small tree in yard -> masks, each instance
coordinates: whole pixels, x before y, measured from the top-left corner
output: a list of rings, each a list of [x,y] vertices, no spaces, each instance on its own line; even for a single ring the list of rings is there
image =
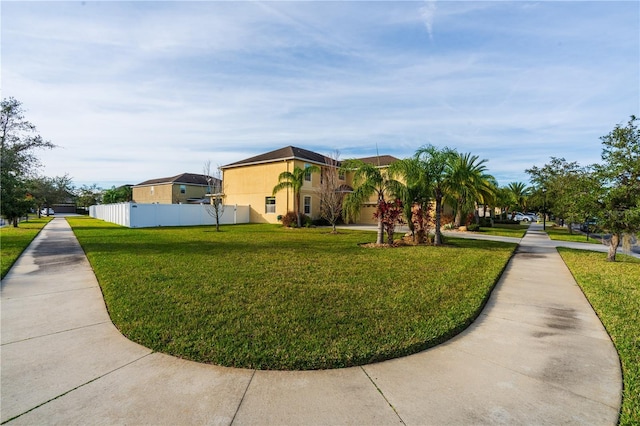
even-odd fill
[[[626,126],[617,125],[608,135],[601,137],[603,144],[602,159],[605,163],[596,166],[596,173],[600,177],[604,194],[599,202],[601,207],[598,217],[603,228],[612,234],[609,244],[607,261],[615,261],[617,248],[624,235],[630,236],[640,232],[640,130],[637,125],[638,118],[632,115]]]
[[[417,203],[412,206],[411,213],[411,221],[413,225],[413,234],[415,243],[420,244],[427,242],[431,227],[433,223],[431,212],[431,204],[422,205]]]
[[[281,173],[278,178],[278,184],[273,189],[272,195],[274,195],[281,190],[290,188],[293,192],[295,205],[294,207],[297,218],[297,223],[298,227],[302,226],[300,207],[301,201],[300,203],[301,190],[305,180],[305,176],[312,173],[320,173],[320,168],[314,165],[309,165],[303,169],[297,166],[294,167],[293,172],[286,171]]]
[[[213,173],[211,170],[211,162],[209,161],[204,163],[203,171],[208,183],[207,193],[211,196],[210,203],[205,204],[205,207],[208,214],[215,219],[216,227],[216,232],[220,232],[220,220],[224,212],[225,207],[224,204],[224,197],[222,190],[221,170],[219,166]]]
[[[392,192],[396,186],[393,179],[389,177],[386,171],[384,171],[372,164],[366,163],[357,159],[343,161],[341,168],[345,171],[352,171],[354,175],[353,180],[354,190],[345,197],[343,207],[343,211],[346,220],[354,220],[358,215],[363,204],[368,201],[371,196],[375,195],[376,199],[377,211],[379,212],[383,203],[385,203],[385,192]],[[384,240],[384,231],[383,216],[378,216],[378,229],[377,233],[376,244],[383,244]]]
[[[387,241],[390,246],[394,243],[394,234],[396,225],[404,223],[402,216],[403,216],[403,205],[401,199],[396,199],[390,202],[382,201],[378,203],[376,212],[374,214],[374,218],[378,219],[382,223],[383,229],[387,235]]]
[[[332,156],[326,158],[328,167],[323,170],[321,186],[318,190],[318,194],[320,201],[320,216],[331,224],[332,228],[332,233],[337,233],[336,224],[341,215],[343,206],[344,193],[341,186],[339,176],[339,152],[335,151]]]

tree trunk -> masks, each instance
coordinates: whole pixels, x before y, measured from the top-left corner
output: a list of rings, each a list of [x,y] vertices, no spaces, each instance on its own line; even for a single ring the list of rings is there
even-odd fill
[[[620,234],[613,233],[611,237],[610,243],[607,256],[607,261],[611,262],[615,262],[615,260],[618,244],[619,246],[620,238]]]
[[[378,222],[377,239],[376,244],[383,244],[384,242],[384,230],[383,223],[381,217],[380,219],[379,217]]]
[[[456,213],[454,221],[454,226],[455,228],[459,228],[462,224],[462,211],[461,207],[459,207],[456,209]]]
[[[435,228],[434,245],[437,246],[441,245],[442,241],[440,226],[441,222],[441,211],[442,195],[436,195],[436,201],[435,224]]]
[[[16,228],[18,227],[18,218],[16,217],[15,216],[12,220],[13,227]]]
[[[295,201],[296,205],[295,207],[297,219],[297,224],[298,228],[301,228],[302,224],[301,221],[300,204],[300,193],[298,193],[297,192]]]

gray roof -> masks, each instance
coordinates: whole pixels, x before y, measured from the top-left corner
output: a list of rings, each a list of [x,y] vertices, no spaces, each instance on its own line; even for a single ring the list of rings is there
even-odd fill
[[[289,146],[262,154],[223,166],[220,168],[230,168],[247,165],[269,163],[277,161],[290,160],[294,159],[322,165],[327,165],[334,164],[334,160],[328,157],[318,153],[304,149],[292,146]],[[389,155],[382,155],[380,156],[368,157],[358,159],[364,162],[380,166],[386,166],[398,160],[397,158]]]
[[[356,159],[365,163],[372,164],[378,166],[387,166],[397,161],[397,158],[390,155],[378,155],[380,156],[375,156]]]
[[[268,163],[278,161],[295,159],[323,165],[333,163],[330,158],[312,151],[292,146],[288,146],[283,148],[282,148],[243,160],[223,166],[221,168],[229,168],[246,165]]]
[[[134,186],[139,186],[159,184],[165,184],[169,183],[176,184],[183,184],[208,186],[207,176],[200,174],[187,173],[183,173],[178,175],[170,177],[152,179],[142,182]],[[212,179],[217,180],[216,177]]]

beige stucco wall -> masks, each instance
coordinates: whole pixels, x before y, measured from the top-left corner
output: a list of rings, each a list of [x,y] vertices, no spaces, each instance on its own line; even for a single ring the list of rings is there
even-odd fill
[[[207,191],[206,187],[202,186],[185,184],[185,194],[180,193],[180,184],[165,183],[167,184],[146,185],[144,186],[133,186],[132,197],[134,202],[141,203],[151,203],[168,204],[187,203],[189,199],[204,198]]]
[[[223,180],[225,199],[225,204],[251,205],[251,215],[250,222],[255,223],[278,223],[277,219],[278,215],[284,215],[289,211],[294,211],[294,193],[289,189],[276,193],[276,204],[275,213],[266,213],[266,207],[265,203],[266,197],[272,197],[273,188],[278,184],[278,176],[285,171],[292,172],[295,166],[305,168],[305,162],[301,161],[285,160],[276,162],[230,168],[223,170]],[[316,173],[311,173],[311,182],[305,181],[301,193],[301,211],[304,211],[304,196],[311,196],[311,217],[316,219],[319,215],[319,199],[316,191],[320,186],[320,175]]]

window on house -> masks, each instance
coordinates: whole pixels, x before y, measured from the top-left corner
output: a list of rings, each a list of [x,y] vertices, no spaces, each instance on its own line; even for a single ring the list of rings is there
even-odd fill
[[[311,181],[311,174],[308,170],[310,166],[310,164],[305,164],[305,178],[304,176],[305,181]]]
[[[265,197],[265,213],[275,213],[276,211],[276,201],[275,197],[270,196],[272,197]]]
[[[305,196],[304,199],[304,214],[306,215],[310,215],[311,213],[311,197],[309,196]]]
[[[154,188],[155,190],[154,186],[151,186],[150,189],[150,194],[153,195],[154,193]]]
[[[186,194],[186,185],[180,185],[180,193],[182,194]]]
[[[338,175],[339,180],[345,180],[345,174],[344,172],[339,170]]]

